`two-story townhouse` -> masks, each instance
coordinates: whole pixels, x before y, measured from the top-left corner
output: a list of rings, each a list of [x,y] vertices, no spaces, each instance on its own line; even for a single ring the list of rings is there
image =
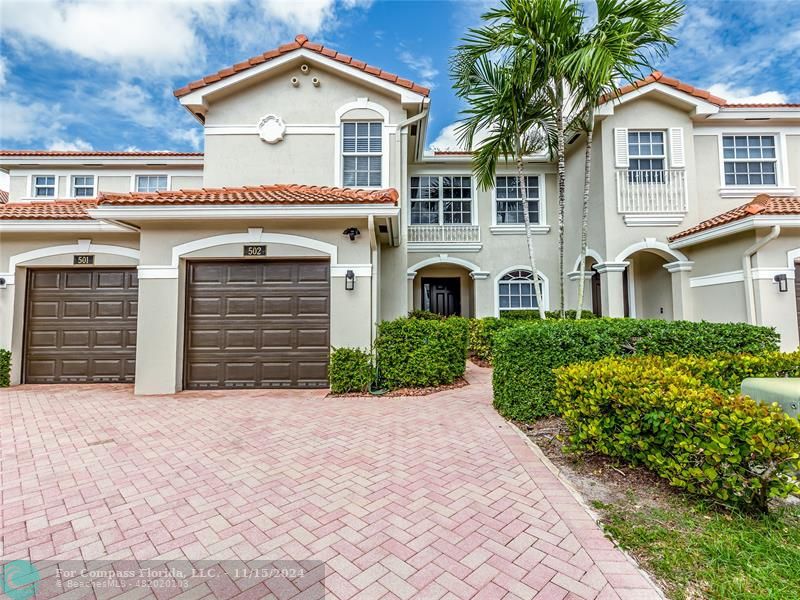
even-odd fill
[[[205,154],[0,152],[0,165],[11,177],[10,198],[0,211],[0,345],[14,352],[12,383],[134,381],[137,393],[171,393],[183,388],[325,387],[330,346],[370,346],[378,322],[421,308],[447,314],[485,316],[535,305],[522,221],[518,181],[512,166],[501,166],[492,189],[480,189],[472,176],[469,152],[424,152],[430,97],[426,88],[298,36],[293,42],[176,89],[175,96],[205,130]],[[798,345],[793,263],[800,255],[800,201],[791,197],[800,174],[800,106],[737,107],[657,73],[598,108],[585,307],[605,315],[763,322],[780,328],[786,348]],[[556,307],[558,274],[556,174],[553,162],[542,154],[526,159],[526,180],[546,307]],[[578,236],[583,170],[583,139],[570,139],[567,168],[569,302],[576,304]]]

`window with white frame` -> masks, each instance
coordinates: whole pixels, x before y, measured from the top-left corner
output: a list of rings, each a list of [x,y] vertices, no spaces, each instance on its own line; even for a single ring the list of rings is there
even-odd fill
[[[56,197],[56,177],[53,175],[35,175],[33,178],[33,188],[32,192],[34,197]]]
[[[72,181],[72,196],[76,198],[89,197],[93,197],[95,194],[95,179],[93,175],[82,175],[78,176],[73,176]]]
[[[136,192],[151,193],[160,191],[164,191],[168,189],[168,179],[167,175],[136,175]]]
[[[496,225],[511,225],[524,223],[523,207],[521,199],[521,190],[519,184],[519,177],[513,176],[497,176],[495,186],[495,209]],[[525,180],[530,222],[534,224],[540,224],[540,176],[526,176]]]
[[[777,163],[776,140],[774,135],[722,135],[724,182],[728,186],[749,185],[777,185]]]
[[[538,306],[534,289],[534,280],[531,270],[520,270],[511,271],[502,276],[498,282],[498,304],[499,310],[513,310],[536,309]],[[542,281],[540,277],[539,282],[539,286],[540,293],[544,291],[542,285]]]
[[[342,122],[342,177],[343,185],[347,187],[380,187],[382,183],[382,122],[377,121]]]
[[[453,176],[419,176],[411,177],[410,189],[411,193],[411,225],[429,224],[449,225],[472,224],[472,191],[471,176]]]
[[[629,162],[628,181],[636,183],[664,183],[664,174],[666,154],[665,149],[665,131],[653,131],[637,130],[628,132],[628,150]]]

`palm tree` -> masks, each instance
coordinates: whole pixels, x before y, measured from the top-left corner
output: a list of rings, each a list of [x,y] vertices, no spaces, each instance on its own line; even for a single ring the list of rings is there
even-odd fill
[[[479,148],[474,152],[473,168],[479,186],[484,189],[494,186],[498,160],[512,161],[516,164],[528,253],[533,281],[533,288],[540,317],[546,319],[535,253],[524,169],[524,158],[541,149],[546,143],[550,110],[540,92],[540,87],[530,72],[531,58],[524,52],[509,53],[491,58],[487,53],[475,53],[474,46],[466,45],[460,48],[452,63],[457,95],[467,100],[468,106],[462,113],[464,119],[457,130],[461,142],[472,150],[478,137],[482,137]]]
[[[668,50],[677,40],[669,34],[683,16],[684,6],[679,0],[597,0],[597,23],[583,36],[581,45],[563,60],[563,69],[574,84],[573,90],[576,103],[581,107],[573,127],[586,135],[582,213],[580,263],[576,319],[581,319],[585,281],[585,265],[588,242],[589,200],[590,194],[595,106],[603,99],[616,96],[619,82],[631,83],[640,78],[644,72],[652,70],[652,60],[665,56]]]

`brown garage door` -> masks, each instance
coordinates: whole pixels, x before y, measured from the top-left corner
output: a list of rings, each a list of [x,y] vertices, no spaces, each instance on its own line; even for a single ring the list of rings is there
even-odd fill
[[[329,261],[277,261],[234,261],[190,262],[187,271],[185,385],[186,389],[219,388],[309,388],[326,387],[329,350]]]
[[[86,383],[133,382],[135,371],[136,327],[138,290],[138,282],[136,269],[78,269],[31,269],[28,274],[24,374],[25,383]]]

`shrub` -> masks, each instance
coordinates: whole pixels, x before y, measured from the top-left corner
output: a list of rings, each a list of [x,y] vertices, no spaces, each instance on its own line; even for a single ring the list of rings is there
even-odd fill
[[[426,310],[414,310],[408,313],[408,317],[416,319],[439,320],[443,320],[448,317]]]
[[[0,387],[8,387],[10,383],[11,356],[11,352],[4,349],[0,349]]]
[[[517,320],[540,320],[539,310],[532,310],[525,309],[523,310],[510,310],[500,311],[500,317],[503,318]],[[559,311],[545,311],[547,319],[561,319]],[[564,319],[576,320],[577,312],[574,310],[566,310]],[[599,318],[590,311],[582,311],[581,319],[595,319]]]
[[[555,380],[552,369],[583,361],[595,361],[607,356],[618,356],[630,354],[675,355],[709,355],[720,352],[757,354],[766,351],[776,351],[779,335],[771,328],[740,324],[625,319],[591,319],[584,321],[567,320],[521,323],[516,326],[502,328],[496,332],[492,341],[493,383],[495,408],[508,419],[528,420],[554,413],[553,398]]]
[[[442,320],[403,318],[381,323],[378,328],[378,334],[375,345],[379,374],[382,384],[390,388],[407,387],[426,387],[451,383],[464,374],[468,342],[468,321],[460,317],[452,317]]]
[[[694,373],[724,373],[714,384],[726,387],[745,373],[780,375],[788,364],[793,373],[800,370],[800,353],[780,356],[695,358],[674,360],[659,357],[609,358],[593,363],[581,363],[556,370],[557,400],[570,431],[569,446],[573,449],[596,452],[649,468],[676,487],[752,511],[765,512],[769,498],[783,497],[800,491],[794,475],[800,467],[800,423],[782,412],[777,406],[759,404],[746,397],[721,391],[703,383]]]
[[[484,361],[491,363],[492,347],[493,340],[496,333],[504,328],[518,325],[519,321],[508,319],[503,319],[492,317],[477,319],[470,319],[469,326],[469,346],[468,351],[469,355]]]
[[[371,354],[364,350],[356,348],[335,348],[331,354],[329,368],[330,389],[334,393],[365,392],[374,378],[374,372]]]

